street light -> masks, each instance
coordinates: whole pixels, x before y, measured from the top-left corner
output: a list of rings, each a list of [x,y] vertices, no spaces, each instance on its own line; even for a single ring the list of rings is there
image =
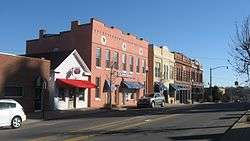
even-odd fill
[[[212,70],[219,69],[220,68],[224,68],[228,69],[228,66],[219,66],[212,68],[210,66],[210,88],[209,86],[210,89],[211,101],[215,101],[214,100],[212,92]]]

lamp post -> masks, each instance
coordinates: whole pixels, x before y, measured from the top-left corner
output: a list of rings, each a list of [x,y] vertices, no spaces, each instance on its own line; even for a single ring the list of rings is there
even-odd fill
[[[194,94],[193,93],[193,86],[194,80],[192,78],[191,83],[191,103],[193,104],[194,103],[193,98]]]
[[[148,69],[145,70],[146,74],[145,87],[145,92],[144,96],[148,95],[148,77],[147,79],[148,75]]]
[[[219,66],[212,68],[210,66],[210,85],[209,83],[210,87],[209,85],[210,91],[211,100],[213,103],[214,100],[212,92],[212,70],[219,69],[220,68],[224,68],[228,69],[228,66]]]

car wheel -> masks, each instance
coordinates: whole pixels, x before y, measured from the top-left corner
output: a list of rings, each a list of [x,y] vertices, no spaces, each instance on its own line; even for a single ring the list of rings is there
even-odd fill
[[[161,107],[165,107],[165,102],[163,101],[162,100]]]
[[[151,104],[151,107],[154,108],[155,108],[155,104],[154,100]]]
[[[12,119],[12,120],[11,124],[12,128],[17,128],[21,127],[22,123],[22,119],[20,117],[16,116]]]

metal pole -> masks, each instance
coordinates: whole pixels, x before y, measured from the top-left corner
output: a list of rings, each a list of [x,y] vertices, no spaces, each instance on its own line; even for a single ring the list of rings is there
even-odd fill
[[[212,68],[210,68],[210,92],[211,100],[213,103],[213,99],[212,88]]]
[[[109,92],[110,98],[109,97],[110,103],[110,109],[112,109],[112,77],[113,69],[113,65],[111,65],[110,72],[110,88]]]
[[[143,95],[147,95],[148,93],[148,83],[147,78],[148,74],[148,70],[146,70],[146,80],[145,84],[146,82],[145,86],[146,84],[145,90],[145,94]]]

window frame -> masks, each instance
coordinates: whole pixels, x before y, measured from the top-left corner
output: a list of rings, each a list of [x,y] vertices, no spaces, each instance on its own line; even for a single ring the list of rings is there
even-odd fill
[[[17,98],[25,96],[24,95],[24,88],[21,86],[5,86],[3,92],[4,97],[8,97],[13,98],[14,97],[15,98],[16,97]],[[21,90],[21,95],[6,95],[6,89],[7,87],[11,87],[20,88]]]
[[[101,67],[102,66],[101,63],[102,53],[102,49],[99,47],[97,47],[96,50],[96,65],[97,67]],[[100,54],[97,54],[98,53]]]
[[[111,60],[110,62],[111,58],[111,53],[110,49],[106,49],[105,52],[105,66],[106,68],[110,68],[110,64]]]

